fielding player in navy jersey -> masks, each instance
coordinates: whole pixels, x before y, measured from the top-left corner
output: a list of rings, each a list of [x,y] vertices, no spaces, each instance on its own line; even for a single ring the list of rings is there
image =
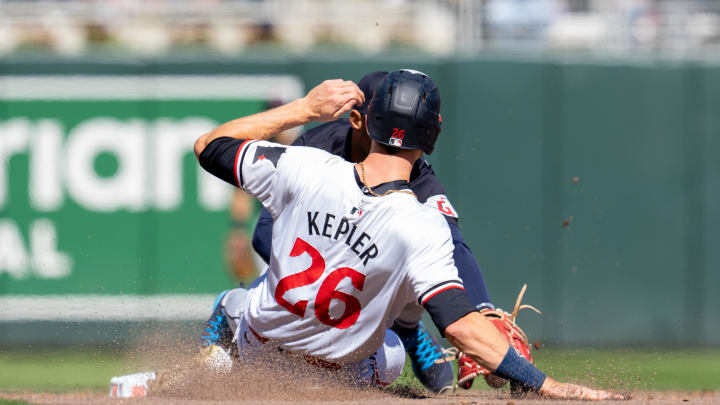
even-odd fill
[[[441,211],[450,228],[454,246],[453,258],[464,285],[466,294],[472,304],[479,310],[493,308],[481,270],[462,236],[458,222],[458,215],[447,198],[445,189],[436,176],[428,162],[421,157],[414,164],[410,178],[410,187],[421,203]],[[451,363],[434,363],[442,357],[442,347],[435,340],[431,338],[419,320],[422,313],[414,312],[398,319],[392,328],[401,338],[412,361],[413,371],[420,381],[430,390],[437,393],[452,387],[454,378]],[[365,124],[368,103],[352,108],[349,119],[340,119],[321,125],[309,130],[295,140],[293,146],[304,146],[317,148],[341,157],[347,161],[356,163],[366,159],[372,143]],[[253,237],[253,245],[257,253],[268,263],[271,245],[273,220],[267,209],[263,209],[257,223]],[[367,101],[371,99],[376,87],[385,77],[387,72],[377,71],[366,75],[358,82],[358,87],[364,92]],[[471,377],[463,374],[473,372],[473,367],[466,370],[461,368],[460,379]]]

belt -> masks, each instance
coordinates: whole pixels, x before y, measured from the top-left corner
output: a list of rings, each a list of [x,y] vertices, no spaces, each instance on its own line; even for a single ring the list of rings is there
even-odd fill
[[[344,367],[340,364],[336,363],[325,360],[320,358],[305,354],[306,355],[302,355],[305,361],[310,365],[320,368],[336,370],[342,369]],[[258,340],[263,344],[269,343],[270,339],[263,337],[258,333],[254,329],[248,325],[248,328]],[[278,347],[278,351],[290,355],[295,355],[295,354],[280,347]],[[246,342],[250,343],[246,335],[245,337]]]

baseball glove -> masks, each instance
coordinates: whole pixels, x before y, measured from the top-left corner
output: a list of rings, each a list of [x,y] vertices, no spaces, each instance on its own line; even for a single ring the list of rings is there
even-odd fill
[[[521,355],[533,364],[533,360],[531,346],[524,331],[516,324],[516,317],[521,309],[531,309],[540,314],[541,312],[532,306],[528,305],[520,305],[527,287],[526,283],[522,288],[517,298],[512,314],[506,312],[501,309],[485,309],[479,312],[490,321],[507,340],[510,345]],[[478,375],[483,375],[487,383],[492,387],[499,388],[505,385],[508,381],[494,375],[486,368],[478,364],[467,355],[454,348],[455,357],[458,361],[458,386],[468,390],[471,387],[474,380]],[[452,353],[449,358],[453,358]]]

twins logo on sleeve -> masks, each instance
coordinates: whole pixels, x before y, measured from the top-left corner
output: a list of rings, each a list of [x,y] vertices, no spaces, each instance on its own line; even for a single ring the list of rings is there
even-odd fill
[[[253,164],[258,161],[268,160],[272,163],[274,167],[277,167],[278,161],[281,155],[285,153],[287,148],[279,146],[257,146],[253,160]]]
[[[448,199],[445,195],[440,194],[429,197],[425,203],[425,205],[438,210],[445,215],[454,218],[458,218],[457,212],[451,204]]]

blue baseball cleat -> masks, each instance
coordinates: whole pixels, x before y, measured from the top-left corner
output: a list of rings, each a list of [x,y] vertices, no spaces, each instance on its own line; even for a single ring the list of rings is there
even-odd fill
[[[445,357],[442,351],[442,346],[433,338],[429,335],[421,321],[415,329],[410,329],[401,327],[396,324],[391,328],[400,338],[406,350],[410,357],[413,371],[415,375],[426,388],[432,392],[440,394],[450,391],[454,389],[454,379],[452,363],[448,362],[438,364],[434,361]]]
[[[205,347],[213,345],[216,345],[229,352],[232,346],[233,332],[230,327],[225,316],[225,308],[221,303],[222,299],[229,290],[226,290],[219,294],[213,305],[213,311],[207,323],[201,338],[200,346]]]

